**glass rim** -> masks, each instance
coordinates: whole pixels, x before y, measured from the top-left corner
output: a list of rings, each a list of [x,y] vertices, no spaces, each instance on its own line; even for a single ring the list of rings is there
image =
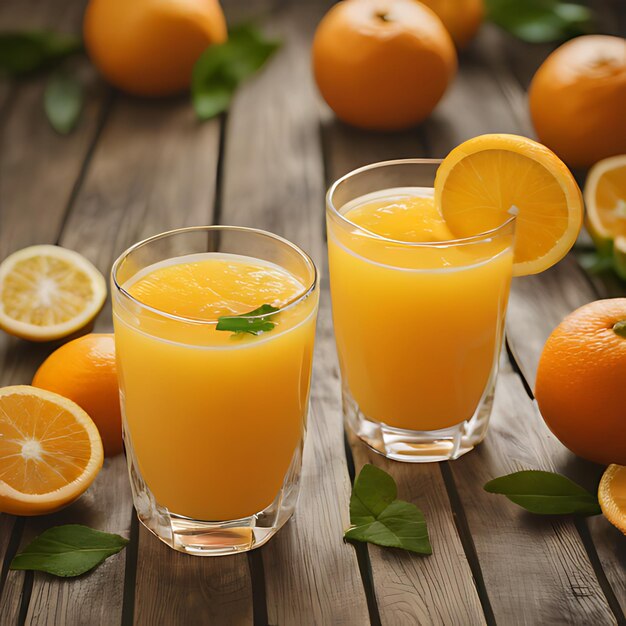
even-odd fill
[[[298,246],[285,238],[265,230],[250,227],[223,225],[207,225],[183,227],[162,232],[139,241],[122,252],[113,263],[111,270],[111,279],[117,291],[124,297],[141,307],[161,317],[183,323],[190,324],[215,326],[220,320],[208,320],[169,313],[147,304],[130,294],[117,280],[117,273],[121,265],[131,253],[146,245],[171,236],[184,233],[203,232],[236,231],[251,234],[260,235],[284,245],[297,253],[312,271],[312,279],[309,285],[305,287],[304,291],[284,304],[271,314],[261,314],[248,317],[253,320],[269,317],[293,308],[306,299],[314,292],[318,284],[319,275],[316,265],[310,256]]]
[[[354,176],[368,171],[384,167],[400,165],[440,165],[444,159],[420,158],[399,159],[382,161],[362,166],[348,172],[333,182],[326,193],[326,200],[327,212],[339,219],[342,224],[356,229],[370,238],[386,243],[413,248],[434,248],[456,246],[481,242],[499,234],[516,221],[516,215],[512,215],[501,224],[493,228],[471,236],[432,242],[413,242],[384,236],[354,223],[344,216],[331,200],[340,185]]]

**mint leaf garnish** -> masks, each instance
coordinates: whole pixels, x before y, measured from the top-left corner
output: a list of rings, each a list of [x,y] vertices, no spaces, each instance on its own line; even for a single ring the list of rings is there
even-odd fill
[[[532,513],[549,515],[562,514],[596,515],[602,513],[596,496],[568,478],[557,473],[535,470],[528,470],[514,473],[494,479],[485,484],[484,488],[487,492],[505,495],[511,501]]]
[[[279,309],[268,304],[263,304],[258,308],[246,313],[235,315],[219,316],[216,328],[219,331],[230,331],[237,334],[242,333],[247,333],[255,335],[270,331],[275,327],[275,323],[269,319],[272,315],[276,313]]]
[[[280,42],[266,39],[253,25],[246,24],[231,28],[227,42],[211,46],[200,56],[193,69],[191,89],[193,105],[197,115],[202,120],[207,120],[226,110],[239,84],[260,69],[280,46]]]
[[[119,552],[128,544],[128,540],[116,534],[112,534],[96,530],[82,525],[73,524],[49,528],[31,542],[23,551],[15,556],[10,565],[12,570],[34,570],[46,572],[61,577],[71,577],[78,576],[92,569],[101,563],[107,558]]]
[[[83,88],[81,82],[74,76],[67,72],[56,72],[49,78],[44,95],[44,108],[49,122],[56,131],[62,134],[67,134],[75,127],[83,107]]]
[[[381,546],[399,548],[421,554],[432,554],[425,518],[420,510],[414,504],[397,499],[397,487],[393,477],[373,465],[365,464],[355,481],[350,502],[350,520],[352,527],[344,532],[344,537],[349,540],[373,543]]]

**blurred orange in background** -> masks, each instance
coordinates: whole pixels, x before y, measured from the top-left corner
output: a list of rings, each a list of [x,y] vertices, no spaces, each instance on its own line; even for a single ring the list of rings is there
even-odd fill
[[[626,152],[626,40],[619,37],[600,35],[587,35],[573,39],[556,49],[543,63],[535,74],[530,87],[529,96],[531,117],[539,140],[553,150],[571,167],[586,167],[606,157]]]
[[[316,82],[323,97],[339,118],[352,125],[368,129],[391,130],[406,128],[419,123],[429,115],[442,97],[456,70],[457,64],[455,48],[448,31],[434,12],[416,0],[345,0],[333,6],[318,25],[313,44],[313,66]]]
[[[204,50],[210,45],[224,42],[227,38],[226,22],[218,0],[91,0],[88,5],[83,24],[85,46],[93,63],[111,84],[129,93],[144,96],[161,96],[175,94],[189,87],[193,66]]]
[[[422,0],[423,3],[434,11],[441,20],[449,32],[456,45],[460,48],[464,48],[476,34],[484,19],[485,9],[483,0]]]

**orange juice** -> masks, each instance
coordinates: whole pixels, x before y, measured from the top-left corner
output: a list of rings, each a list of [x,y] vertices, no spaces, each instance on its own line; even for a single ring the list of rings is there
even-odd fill
[[[334,326],[344,386],[366,419],[400,429],[415,431],[431,431],[449,428],[473,417],[488,386],[500,348],[512,270],[511,238],[479,238],[462,243],[452,241],[452,234],[434,207],[432,188],[407,188],[386,189],[357,198],[338,208],[339,214],[329,214],[328,225],[329,258]]]
[[[201,253],[170,259],[143,269],[121,287],[143,306],[134,310],[116,304],[114,324],[127,449],[131,450],[142,478],[158,503],[175,514],[200,520],[233,520],[255,514],[270,505],[280,491],[293,459],[299,458],[306,420],[318,293],[299,299],[307,289],[302,279],[275,264],[249,257],[223,253]],[[272,319],[276,327],[257,336],[217,330],[215,323],[220,316],[248,313],[266,303],[282,309]]]

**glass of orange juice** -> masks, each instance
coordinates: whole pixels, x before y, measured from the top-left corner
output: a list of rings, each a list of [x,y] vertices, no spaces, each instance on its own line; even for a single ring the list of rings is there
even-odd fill
[[[199,555],[221,555],[249,550],[268,541],[293,514],[297,498],[306,423],[318,298],[316,267],[305,253],[285,239],[263,231],[237,227],[207,226],[171,231],[140,242],[122,254],[112,268],[114,326],[126,453],[135,508],[142,523],[160,539],[177,550]]]
[[[377,163],[353,171],[334,183],[327,194],[327,221],[330,281],[334,325],[341,372],[344,417],[347,427],[376,451],[395,460],[423,462],[453,459],[469,451],[484,438],[490,416],[512,272],[515,217],[489,232],[463,239],[455,239],[435,207],[433,184],[439,160],[412,159]]]

